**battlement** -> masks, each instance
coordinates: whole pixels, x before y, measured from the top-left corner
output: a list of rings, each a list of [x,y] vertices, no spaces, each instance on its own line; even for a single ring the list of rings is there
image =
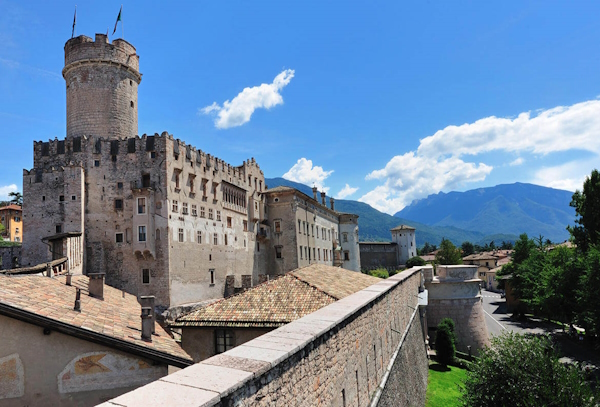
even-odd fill
[[[65,67],[63,70],[63,77],[76,62],[99,62],[103,61],[117,63],[121,64],[133,70],[139,77],[139,57],[136,53],[135,47],[123,39],[115,39],[111,44],[105,34],[96,34],[94,42],[90,37],[83,35],[71,39],[67,41],[64,48],[65,52]]]
[[[78,154],[102,154],[107,153],[112,156],[124,155],[140,151],[152,152],[156,151],[180,155],[188,161],[192,161],[198,165],[204,165],[214,171],[218,171],[229,174],[233,177],[238,178],[244,177],[251,173],[264,175],[254,158],[244,161],[242,165],[234,166],[181,140],[175,138],[164,130],[161,134],[157,133],[150,135],[144,134],[140,136],[107,138],[88,135],[78,136],[68,136],[62,140],[57,138],[46,141],[34,141],[34,162],[37,167],[46,167],[69,158],[76,162],[80,162],[81,158],[77,159]],[[167,151],[167,144],[172,145],[172,151]]]

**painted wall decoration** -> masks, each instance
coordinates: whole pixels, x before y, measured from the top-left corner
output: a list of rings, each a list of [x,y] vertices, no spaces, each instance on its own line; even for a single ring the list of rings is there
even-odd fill
[[[92,352],[79,355],[71,361],[57,377],[59,394],[95,390],[110,389],[143,385],[156,380],[167,374],[167,366],[154,366],[143,360],[121,354],[109,352]]]
[[[0,358],[0,399],[16,398],[24,396],[25,381],[23,364],[18,354],[17,353]]]

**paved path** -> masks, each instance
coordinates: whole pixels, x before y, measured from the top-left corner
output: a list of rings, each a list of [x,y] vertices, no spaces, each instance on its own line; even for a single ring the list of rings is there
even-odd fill
[[[537,318],[529,318],[525,321],[514,321],[510,319],[511,314],[507,313],[505,299],[498,294],[486,290],[482,290],[483,306],[488,331],[491,336],[495,336],[500,335],[503,331],[508,330],[519,333],[543,334],[541,333],[551,334],[558,344],[564,356],[562,359],[566,361],[577,361],[596,366],[600,366],[600,356],[588,347],[576,340],[571,338],[564,334],[562,328],[556,325]]]

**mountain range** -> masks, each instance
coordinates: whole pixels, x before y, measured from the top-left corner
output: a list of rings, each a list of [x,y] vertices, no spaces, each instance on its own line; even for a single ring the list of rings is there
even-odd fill
[[[490,242],[515,241],[521,233],[526,233],[531,237],[542,236],[555,242],[562,242],[570,236],[565,226],[574,224],[575,214],[574,209],[569,206],[573,192],[554,189],[531,184],[515,183],[461,192],[438,193],[415,201],[393,216],[379,211],[364,203],[351,200],[335,200],[335,210],[359,215],[359,235],[361,241],[387,241],[391,239],[390,229],[402,223],[417,228],[416,236],[417,246],[421,246],[426,242],[438,245],[443,237],[458,245],[465,241],[483,245]],[[312,197],[311,187],[281,178],[267,178],[266,182],[270,189],[280,185],[293,187]]]

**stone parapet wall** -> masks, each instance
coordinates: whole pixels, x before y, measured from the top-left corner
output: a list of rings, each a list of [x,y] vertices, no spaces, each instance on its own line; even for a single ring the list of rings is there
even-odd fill
[[[107,406],[160,405],[232,406],[237,405],[268,406],[368,406],[376,395],[381,405],[424,405],[427,375],[427,359],[418,304],[418,294],[421,283],[421,268],[413,268],[367,288],[256,339],[103,404]],[[382,382],[391,384],[390,390],[378,388]]]

